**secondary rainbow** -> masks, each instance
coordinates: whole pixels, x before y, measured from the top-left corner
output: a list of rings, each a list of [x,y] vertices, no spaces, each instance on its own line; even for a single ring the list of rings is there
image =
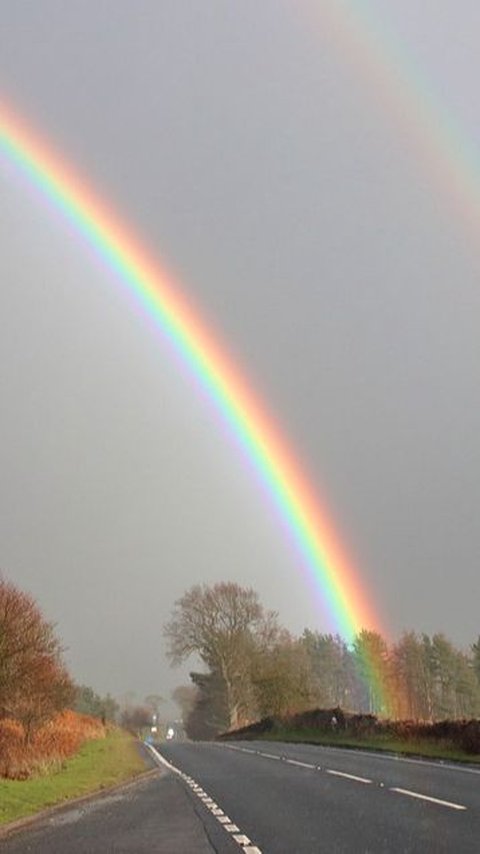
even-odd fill
[[[367,0],[314,0],[303,7],[307,16],[322,26],[322,30],[337,50],[342,64],[353,67],[356,79],[359,75],[365,79],[375,104],[388,119],[405,147],[420,164],[421,181],[427,176],[449,205],[445,211],[449,221],[453,221],[461,238],[467,238],[473,261],[478,264],[478,236],[480,228],[480,153],[477,143],[467,131],[422,69],[412,53],[387,21],[388,11],[381,18]]]
[[[14,114],[9,107],[0,104],[0,150],[75,227],[135,296],[181,356],[214,403],[250,460],[302,556],[302,563],[320,591],[329,617],[335,628],[349,643],[361,628],[381,630],[380,621],[362,584],[360,576],[347,557],[327,512],[321,505],[292,451],[254,392],[215,335],[208,329],[180,290],[140,244],[131,229],[127,228],[85,181],[36,133]]]

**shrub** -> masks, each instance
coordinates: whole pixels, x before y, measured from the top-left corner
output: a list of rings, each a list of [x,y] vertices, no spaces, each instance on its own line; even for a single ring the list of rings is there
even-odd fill
[[[0,777],[11,779],[25,779],[35,774],[42,773],[60,765],[64,760],[77,752],[85,741],[105,737],[106,730],[99,720],[67,710],[61,713],[36,730],[31,738],[27,740],[24,726],[17,721],[10,719],[0,720]]]
[[[253,724],[223,735],[224,738],[254,738],[277,729],[296,732],[317,730],[326,733],[339,732],[357,739],[367,739],[371,736],[383,736],[406,742],[430,741],[473,754],[480,754],[480,719],[462,720],[447,720],[430,723],[407,720],[402,721],[382,720],[371,714],[355,714],[345,713],[339,708],[331,709],[315,709],[278,719],[270,717],[265,718]]]

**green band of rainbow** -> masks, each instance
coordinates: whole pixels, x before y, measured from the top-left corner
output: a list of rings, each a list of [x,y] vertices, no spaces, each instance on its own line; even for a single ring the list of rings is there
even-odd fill
[[[371,92],[375,106],[393,127],[397,136],[419,165],[422,179],[428,178],[444,201],[446,214],[457,230],[460,237],[469,244],[476,265],[478,261],[478,235],[480,226],[480,154],[477,142],[442,98],[441,93],[432,83],[407,46],[387,23],[388,9],[380,18],[369,0],[323,0],[305,5],[302,9],[311,25],[328,33],[329,42],[335,46],[342,63],[352,68],[356,80],[363,77],[364,89]]]
[[[362,586],[359,575],[347,558],[325,510],[320,504],[290,449],[262,405],[214,335],[210,332],[179,290],[137,242],[134,236],[64,161],[5,106],[0,106],[0,149],[75,227],[137,298],[165,335],[169,338],[212,399],[256,469],[282,519],[292,535],[303,558],[303,563],[321,593],[330,619],[339,633],[349,642],[361,628],[379,629],[380,623]]]

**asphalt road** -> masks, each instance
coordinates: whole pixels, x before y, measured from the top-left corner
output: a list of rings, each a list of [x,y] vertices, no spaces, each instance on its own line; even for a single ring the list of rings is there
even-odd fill
[[[480,852],[480,770],[314,746],[278,744],[258,741],[229,744],[173,744],[156,746],[165,763],[155,775],[112,793],[61,810],[9,838],[0,839],[0,851],[9,854],[71,854],[103,854],[109,852],[180,854],[255,854],[311,854],[321,852],[370,852],[406,852],[467,854]]]
[[[5,838],[0,837],[0,851],[4,854],[93,854],[149,854],[154,851],[160,854],[172,854],[176,852],[194,852],[200,854],[212,854],[213,848],[206,834],[204,824],[195,809],[191,798],[179,780],[172,774],[160,772],[155,776],[99,797],[95,797],[81,803],[67,806],[30,826]]]
[[[250,842],[250,846],[272,854],[312,854],[316,852],[402,852],[467,854],[480,853],[480,770],[396,758],[379,755],[306,745],[291,745],[257,741],[225,745],[205,744],[176,744],[159,748],[163,756],[187,775],[186,785],[194,791],[197,784]]]

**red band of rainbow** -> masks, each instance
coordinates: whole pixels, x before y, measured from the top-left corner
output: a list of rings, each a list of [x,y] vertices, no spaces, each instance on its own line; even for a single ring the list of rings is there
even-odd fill
[[[302,557],[303,565],[321,594],[330,623],[348,643],[361,628],[380,630],[380,622],[372,606],[370,597],[363,587],[360,576],[347,557],[327,512],[321,505],[293,452],[237,367],[232,363],[217,337],[205,326],[197,312],[193,312],[186,299],[165,273],[137,241],[131,229],[125,227],[106,205],[57,153],[5,106],[0,105],[0,149],[8,160],[16,165],[88,242],[134,295],[181,356],[212,400],[237,441],[252,463],[260,480],[264,484],[284,526],[288,529]]]

